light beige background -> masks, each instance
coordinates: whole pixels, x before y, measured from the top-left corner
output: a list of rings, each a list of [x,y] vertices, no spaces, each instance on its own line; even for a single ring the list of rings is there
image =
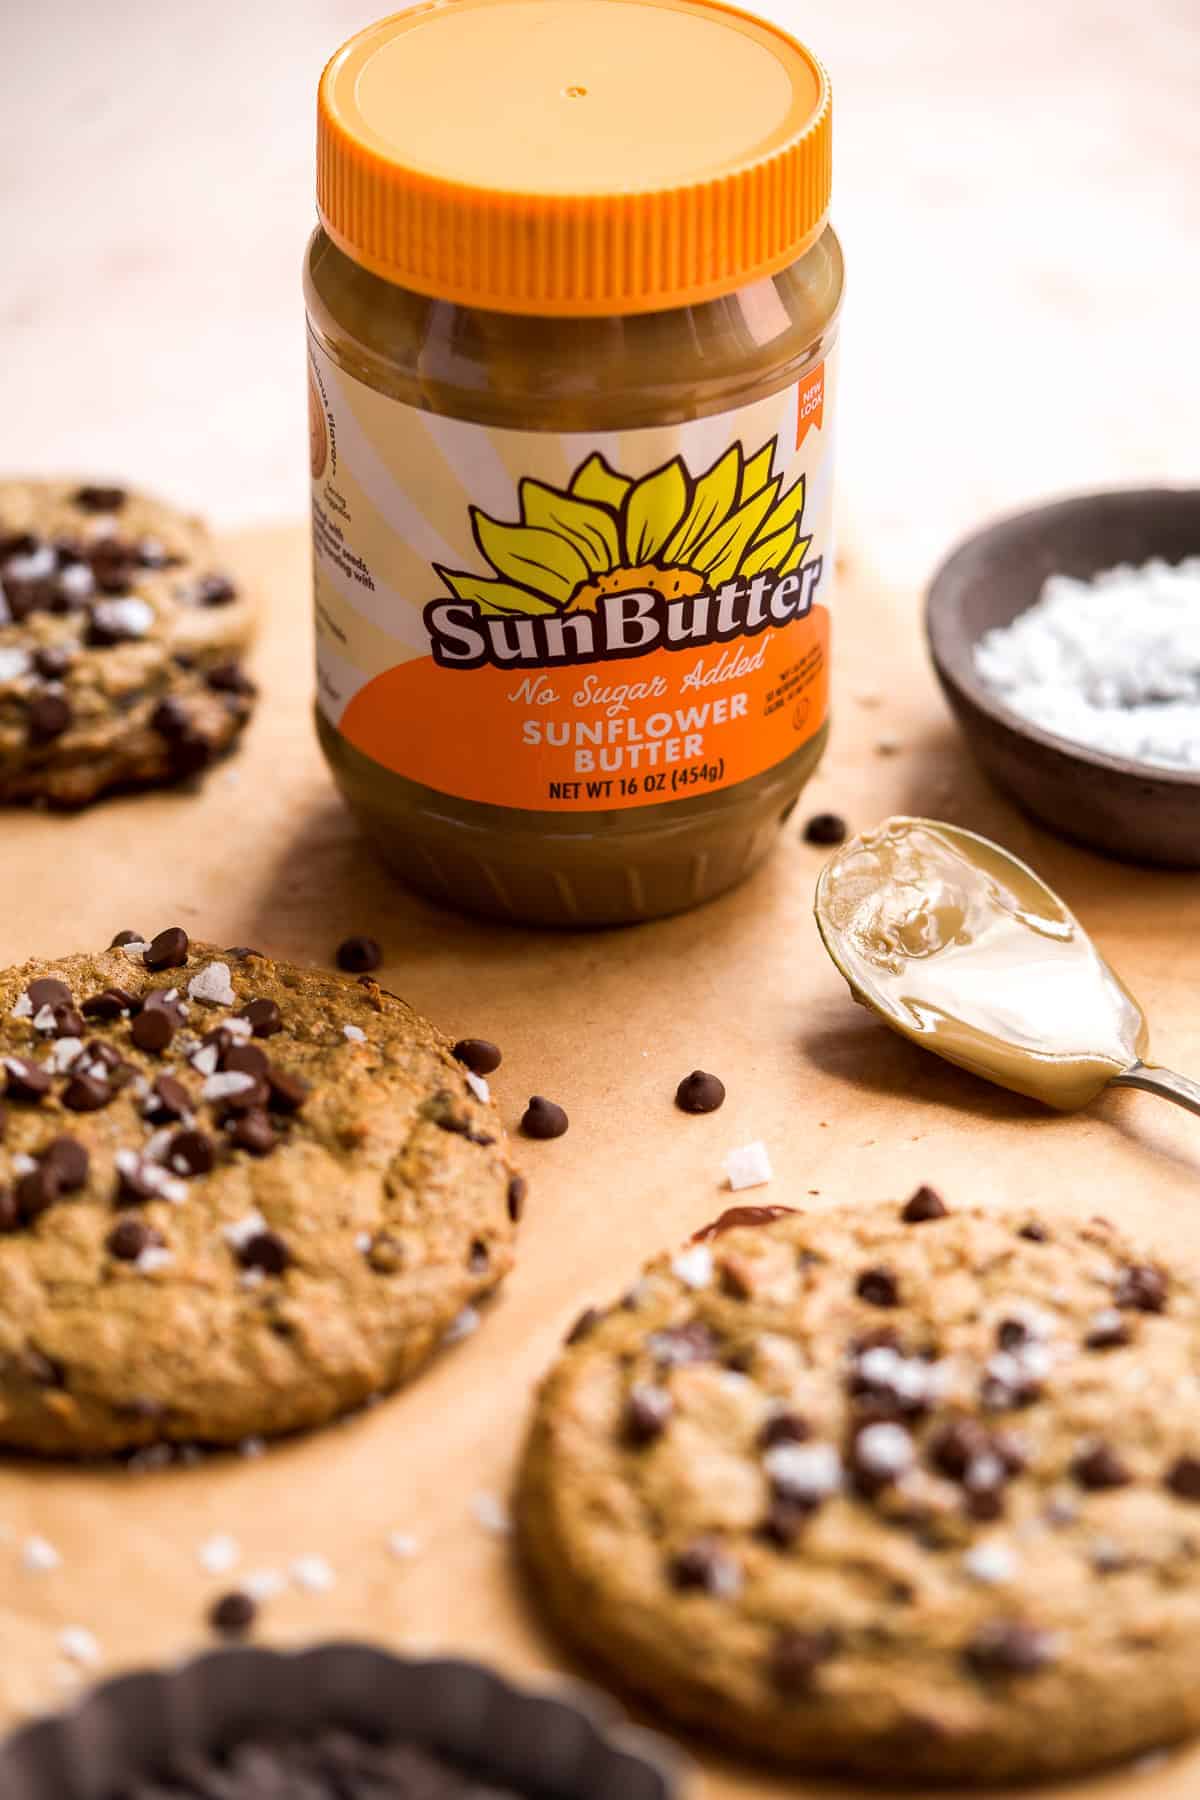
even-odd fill
[[[743,893],[681,920],[622,935],[546,938],[440,918],[382,876],[333,798],[310,738],[306,547],[300,526],[240,536],[232,551],[269,598],[270,626],[256,662],[269,694],[243,753],[193,797],[121,801],[77,820],[29,816],[1,822],[0,960],[105,941],[118,926],[187,928],[323,962],[346,931],[375,930],[388,947],[387,978],[452,1031],[492,1034],[507,1050],[495,1088],[510,1123],[535,1089],[561,1099],[574,1120],[566,1140],[524,1148],[533,1191],[520,1268],[483,1328],[408,1393],[343,1427],[268,1454],[151,1476],[0,1465],[0,1710],[9,1718],[56,1702],[72,1683],[56,1634],[75,1623],[97,1634],[105,1671],[198,1647],[215,1581],[196,1561],[204,1537],[231,1530],[243,1544],[242,1572],[319,1551],[338,1576],[327,1595],[291,1592],[266,1607],[263,1636],[289,1643],[337,1632],[472,1649],[525,1673],[567,1666],[531,1616],[501,1541],[478,1524],[471,1498],[505,1491],[533,1383],[585,1298],[617,1292],[642,1257],[719,1211],[725,1150],[761,1135],[777,1166],[772,1198],[820,1202],[896,1193],[930,1179],[954,1197],[1111,1213],[1180,1252],[1199,1246],[1200,1127],[1148,1096],[1122,1095],[1075,1119],[1053,1119],[925,1059],[857,1014],[819,952],[808,914],[818,855],[790,839]],[[997,505],[1063,485],[1196,475],[1194,319],[1198,249],[1193,98],[1199,72],[1192,4],[992,6],[814,2],[803,23],[833,63],[840,103],[839,201],[851,262],[842,437],[844,567],[834,750],[810,797],[865,825],[891,809],[933,811],[996,834],[1058,883],[1153,1012],[1162,1059],[1200,1071],[1198,879],[1119,868],[1048,841],[987,792],[966,763],[927,673],[914,619],[918,583],[954,533]],[[0,135],[0,324],[5,346],[3,457],[14,469],[71,465],[153,482],[233,523],[302,510],[305,433],[296,266],[308,216],[311,86],[323,53],[367,14],[353,7],[52,4],[7,16]],[[1192,1753],[1071,1792],[1187,1800],[1200,1786],[1200,1757]],[[799,1800],[852,1791],[709,1763],[707,1800]],[[725,1075],[731,1098],[719,1115],[683,1120],[670,1105],[676,1079],[698,1063]],[[58,1545],[63,1567],[43,1576],[22,1569],[19,1546],[34,1531]],[[421,1554],[401,1565],[384,1545],[396,1528],[416,1534]]]

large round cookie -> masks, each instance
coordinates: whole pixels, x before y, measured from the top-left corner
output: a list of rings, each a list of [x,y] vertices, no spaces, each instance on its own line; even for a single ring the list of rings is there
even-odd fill
[[[521,1193],[495,1113],[433,1027],[371,981],[300,969],[244,949],[220,951],[170,932],[98,955],[34,961],[0,975],[0,1073],[5,1118],[0,1146],[0,1443],[51,1453],[110,1451],[158,1440],[224,1442],[315,1425],[402,1381],[432,1354],[459,1313],[506,1275]]]
[[[70,482],[0,481],[0,802],[40,802],[77,807],[112,789],[166,784],[197,773],[236,741],[250,714],[254,690],[236,661],[253,630],[253,608],[218,564],[206,528],[167,506],[124,490]]]
[[[658,1259],[620,1305],[583,1319],[541,1395],[518,1489],[520,1539],[554,1617],[579,1642],[675,1716],[765,1756],[904,1779],[983,1781],[1072,1771],[1175,1739],[1200,1725],[1200,1315],[1194,1277],[1150,1263],[1105,1224],[1040,1226],[1024,1215],[952,1213],[925,1189],[907,1209],[870,1207],[777,1217],[742,1208],[676,1256]]]

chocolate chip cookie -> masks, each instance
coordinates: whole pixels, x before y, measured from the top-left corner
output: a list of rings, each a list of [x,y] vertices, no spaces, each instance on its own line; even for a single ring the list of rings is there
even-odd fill
[[[494,1108],[433,1027],[371,980],[290,967],[245,948],[216,950],[171,927],[145,940],[127,934],[107,953],[33,961],[0,977],[0,1444],[46,1453],[110,1452],[158,1441],[226,1442],[316,1425],[400,1383],[431,1355],[470,1302],[494,1288],[508,1271],[523,1185],[513,1170]]]
[[[1104,1222],[1042,1224],[1026,1215],[959,1210],[924,1188],[907,1203],[799,1214],[739,1208],[672,1257],[659,1258],[617,1306],[584,1316],[541,1393],[519,1483],[517,1518],[523,1551],[556,1621],[588,1650],[678,1718],[764,1756],[903,1779],[985,1782],[1072,1772],[1175,1740],[1200,1725],[1200,1289],[1195,1274],[1150,1260]]]
[[[40,801],[60,807],[81,807],[110,790],[169,784],[198,773],[235,743],[250,716],[255,690],[237,660],[253,631],[253,607],[219,564],[204,525],[156,501],[116,488],[70,482],[0,481],[0,803]]]

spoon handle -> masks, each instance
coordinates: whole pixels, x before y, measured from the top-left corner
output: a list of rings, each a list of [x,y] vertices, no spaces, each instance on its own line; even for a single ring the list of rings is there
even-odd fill
[[[1149,1066],[1137,1061],[1131,1067],[1111,1079],[1110,1086],[1136,1088],[1160,1095],[1200,1116],[1200,1083],[1167,1069]]]

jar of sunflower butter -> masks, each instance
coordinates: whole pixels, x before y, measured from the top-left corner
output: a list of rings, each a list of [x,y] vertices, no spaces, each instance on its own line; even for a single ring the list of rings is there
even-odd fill
[[[318,224],[306,260],[319,738],[344,796],[404,880],[451,906],[521,922],[567,926],[630,922],[693,906],[738,882],[765,854],[821,756],[827,732],[832,420],[843,257],[828,219],[831,94],[814,55],[780,30],[713,0],[436,0],[359,33],[328,64],[319,93]]]

